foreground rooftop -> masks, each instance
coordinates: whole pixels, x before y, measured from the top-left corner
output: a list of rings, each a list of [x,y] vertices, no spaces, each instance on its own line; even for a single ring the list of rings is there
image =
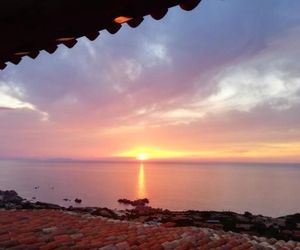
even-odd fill
[[[106,30],[112,34],[114,34],[120,29],[122,24],[126,23],[133,28],[137,27],[143,20],[145,15],[150,15],[157,20],[163,18],[171,7],[178,5],[185,10],[191,10],[197,6],[201,0],[161,0],[157,1],[147,0],[104,0],[100,1],[90,0],[17,0],[2,0],[0,3],[0,24],[1,36],[0,59],[0,70],[5,68],[7,61],[17,65],[25,55],[35,59],[43,49],[52,55],[61,43],[71,49],[77,43],[77,39],[84,36],[91,40],[93,40],[97,38],[101,30]]]
[[[266,238],[202,228],[192,227],[168,227],[165,225],[151,225],[134,222],[115,220],[105,218],[98,216],[94,216],[56,210],[0,210],[0,249],[39,249],[43,250],[56,249],[99,249],[108,250],[131,249],[230,249],[300,249],[300,242],[291,241],[287,242],[281,240],[271,239]]]

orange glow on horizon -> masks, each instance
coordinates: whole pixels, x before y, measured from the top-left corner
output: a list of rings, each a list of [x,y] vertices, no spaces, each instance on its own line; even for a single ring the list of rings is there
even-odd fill
[[[272,144],[266,143],[261,144],[233,144],[229,145],[225,144],[213,145],[209,145],[205,150],[197,151],[179,151],[163,150],[156,148],[140,147],[114,155],[118,157],[127,157],[136,159],[140,161],[150,160],[165,159],[183,159],[212,160],[216,160],[251,161],[284,161],[288,160],[295,161],[299,158],[294,157],[299,155],[300,143],[276,143]]]
[[[145,160],[154,159],[175,158],[184,158],[190,156],[190,154],[188,153],[183,152],[169,151],[157,149],[147,148],[136,148],[136,149],[118,154],[115,156],[121,157],[125,157],[136,158],[136,159],[141,161]]]

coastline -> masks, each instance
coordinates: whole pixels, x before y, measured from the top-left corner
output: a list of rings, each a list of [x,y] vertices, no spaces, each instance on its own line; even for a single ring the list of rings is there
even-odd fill
[[[209,228],[215,230],[245,234],[257,237],[265,237],[271,239],[290,241],[291,240],[300,242],[300,213],[275,218],[259,215],[254,215],[248,212],[241,214],[228,211],[195,211],[191,210],[185,211],[171,211],[166,209],[154,208],[148,205],[149,201],[145,199],[134,201],[130,201],[126,199],[121,199],[118,201],[133,205],[124,210],[120,210],[97,207],[64,207],[54,204],[39,202],[34,202],[26,200],[19,196],[14,190],[9,191],[0,191],[0,214],[5,210],[17,211],[54,210],[104,218],[109,219],[160,226],[168,228],[186,227]]]

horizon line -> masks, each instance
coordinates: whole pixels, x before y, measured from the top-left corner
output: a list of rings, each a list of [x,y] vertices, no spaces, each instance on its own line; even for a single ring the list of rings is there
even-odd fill
[[[158,163],[170,163],[168,164],[175,163],[211,163],[220,164],[224,163],[231,164],[300,164],[300,162],[294,161],[278,161],[270,160],[234,159],[211,159],[189,158],[155,158],[144,160],[139,160],[133,157],[111,157],[89,158],[83,158],[61,157],[0,157],[0,161],[4,161],[6,160],[11,161],[15,160],[16,161],[33,161],[56,162],[86,162],[95,163],[99,162],[116,163]]]

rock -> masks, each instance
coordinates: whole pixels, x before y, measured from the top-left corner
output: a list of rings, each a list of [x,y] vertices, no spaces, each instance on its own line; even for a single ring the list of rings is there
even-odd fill
[[[18,196],[17,192],[13,190],[1,191],[0,189],[0,197],[1,195],[0,203],[0,207],[4,207],[5,204],[9,206],[14,205],[19,205],[23,200],[24,199],[19,196]]]
[[[118,202],[125,205],[131,205],[135,207],[138,206],[144,206],[149,203],[149,199],[145,198],[143,199],[139,199],[131,201],[132,200],[126,199],[119,199]]]
[[[181,216],[176,216],[173,218],[173,222],[177,225],[175,226],[193,226],[194,224],[193,220],[187,216],[179,215]]]
[[[118,202],[126,205],[130,205],[132,201],[131,201],[128,199],[122,198],[124,199],[118,199]]]
[[[77,198],[73,201],[76,201],[74,202],[79,204],[82,203],[82,200],[78,198]]]
[[[40,209],[62,209],[62,207],[58,205],[49,203],[39,202],[39,201],[35,203],[33,203],[33,204],[35,208]]]
[[[41,202],[37,201],[37,202],[24,201],[18,205],[15,204],[14,208],[19,209],[49,209],[60,210],[64,209],[64,208],[58,205],[54,204]]]
[[[95,209],[92,213],[91,211],[91,215],[100,216],[110,218],[118,219],[119,217],[115,212],[110,209],[106,208],[99,208]]]

